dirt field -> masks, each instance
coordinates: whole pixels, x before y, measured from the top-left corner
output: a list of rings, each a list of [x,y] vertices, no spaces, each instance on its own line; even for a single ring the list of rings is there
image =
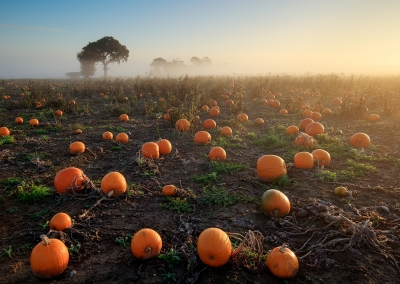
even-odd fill
[[[6,126],[11,130],[12,141],[2,138],[0,148],[0,283],[398,283],[400,254],[399,232],[400,210],[400,126],[397,108],[400,104],[399,87],[390,80],[339,78],[333,75],[320,78],[265,77],[155,78],[80,81],[6,80],[1,83],[1,96],[11,95],[0,102],[0,127]],[[234,248],[240,243],[234,236],[257,235],[260,248],[244,249],[220,268],[210,268],[201,262],[196,250],[197,236],[208,227],[218,227],[230,234]],[[55,175],[65,167],[79,167],[98,189],[104,174],[118,170],[126,179],[129,188],[125,194],[103,200],[99,205],[93,206],[103,195],[93,189],[61,195],[56,193],[53,183]],[[71,253],[68,268],[59,276],[50,280],[38,279],[32,272],[29,259],[32,249],[40,240],[42,233],[63,240]],[[299,107],[307,103],[315,109],[319,102],[335,112],[331,115],[323,115],[320,121],[325,127],[325,134],[315,138],[316,144],[311,147],[294,146],[295,136],[286,134],[286,128],[293,124],[298,126],[303,118]],[[295,278],[283,280],[273,276],[264,263],[268,251],[284,243],[297,254],[300,265]],[[135,258],[130,249],[131,236],[141,228],[152,228],[162,236],[163,247],[159,256],[146,261]],[[261,195],[269,188],[280,189],[291,201],[291,212],[284,218],[270,218],[263,214],[260,205]],[[265,154],[278,155],[285,160],[288,170],[287,176],[271,184],[263,182],[257,175],[256,161]],[[318,149],[325,149],[331,154],[332,162],[323,169],[302,170],[294,167],[293,158],[297,152]],[[212,145],[201,146],[192,141],[196,132],[203,129],[202,122],[211,116],[200,107],[214,98],[220,108],[220,115],[214,118],[218,128],[210,130]],[[139,152],[143,143],[167,138],[173,146],[172,152],[155,160],[144,159]],[[49,232],[48,221],[58,212],[68,213],[74,220],[74,226],[63,233]],[[163,116],[170,108],[192,121],[189,132],[178,132],[171,121],[164,120]],[[372,145],[361,152],[349,144],[350,137],[357,132],[368,133]],[[260,102],[270,94],[280,93],[281,108],[289,109],[288,115],[279,115],[279,110]],[[227,151],[227,161],[211,163],[207,154],[213,146],[221,146]],[[104,131],[111,131],[115,136],[121,132],[128,133],[130,140],[127,145],[101,139]],[[171,183],[186,191],[181,197],[167,198],[161,194],[161,187]],[[76,140],[85,143],[86,152],[76,155],[69,154],[68,146]],[[345,186],[352,193],[345,197],[338,197],[332,193],[337,186]],[[234,135],[229,138],[220,137],[219,128],[230,125]],[[227,106],[222,95],[229,90],[235,107]],[[367,113],[378,113],[381,119],[372,123],[365,119]],[[249,121],[241,124],[235,117],[242,112],[248,115]],[[335,107],[331,100],[340,96],[345,104]],[[40,121],[39,127],[30,127],[28,121],[34,117]],[[32,194],[33,189],[38,187],[47,192],[43,196]],[[120,113],[127,113],[130,119],[127,123],[119,121]],[[13,122],[18,115],[25,120],[20,126]],[[58,109],[65,111],[62,117],[56,117],[53,112]],[[254,120],[260,117],[266,122],[262,125],[255,125]],[[41,108],[35,108],[35,102],[45,99]],[[82,129],[82,135],[74,133],[77,128]]]

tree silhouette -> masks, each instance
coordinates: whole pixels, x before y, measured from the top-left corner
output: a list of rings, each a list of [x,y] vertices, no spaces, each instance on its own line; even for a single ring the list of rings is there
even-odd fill
[[[82,62],[84,62],[84,69],[89,68],[88,74],[92,68],[91,64],[95,65],[97,62],[101,62],[103,65],[104,77],[107,77],[108,64],[117,62],[119,65],[121,61],[123,62],[127,62],[129,55],[129,51],[125,46],[120,44],[119,41],[109,36],[107,36],[100,39],[95,42],[89,42],[86,46],[81,49],[83,50],[76,55],[81,64],[81,71],[82,69]]]
[[[193,56],[190,60],[190,62],[191,62],[195,65],[197,66],[202,65],[202,60],[197,57]]]

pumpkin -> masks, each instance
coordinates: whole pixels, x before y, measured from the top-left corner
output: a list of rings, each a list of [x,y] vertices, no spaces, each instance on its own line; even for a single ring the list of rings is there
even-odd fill
[[[169,140],[165,139],[162,139],[156,142],[156,143],[159,147],[159,153],[163,155],[165,155],[171,153],[172,149],[172,145]]]
[[[63,194],[67,192],[79,191],[84,189],[88,179],[87,178],[84,174],[83,171],[78,168],[74,167],[69,167],[62,170],[57,173],[54,179],[54,185],[56,189],[56,190],[59,194]]]
[[[260,125],[264,124],[264,120],[262,118],[258,118],[255,120],[255,124]]]
[[[68,264],[69,260],[69,254],[68,249],[63,242],[57,239],[53,238],[49,238],[45,235],[41,235],[42,242],[36,245],[32,251],[30,257],[30,265],[34,274],[38,277],[43,278],[51,278],[60,275],[66,268]]]
[[[305,104],[305,106],[304,104],[301,108],[301,110],[306,111],[304,110],[310,109],[310,105]]]
[[[324,133],[324,127],[321,123],[317,122],[313,122],[307,125],[305,130],[306,134],[310,135],[311,136],[316,136]]]
[[[55,111],[55,115],[59,117],[61,117],[63,114],[62,110],[59,110],[59,109]]]
[[[369,116],[368,114],[367,120],[372,122],[377,121],[381,118],[380,117],[378,114],[370,114]]]
[[[269,269],[275,277],[284,278],[292,278],[297,274],[299,266],[298,258],[286,245],[282,245],[271,250],[266,259],[266,264]]]
[[[162,241],[161,237],[155,230],[148,228],[143,228],[134,234],[131,241],[131,250],[134,256],[140,259],[146,260],[151,258],[159,254],[161,250],[162,246]]]
[[[314,166],[314,158],[312,154],[308,152],[298,152],[294,157],[294,164],[296,168],[301,169],[312,169]]]
[[[208,119],[204,121],[203,126],[206,129],[211,129],[216,128],[216,122],[212,119]]]
[[[264,213],[270,217],[283,217],[287,215],[290,211],[290,202],[286,195],[282,192],[278,190],[274,189],[270,189],[266,191],[262,194],[261,201],[261,207]]]
[[[78,142],[74,142],[70,144],[69,148],[69,152],[72,154],[76,154],[85,152],[85,147],[84,143],[77,141]]]
[[[188,131],[190,128],[190,122],[186,119],[180,119],[178,120],[177,120],[175,124],[175,128],[182,132]]]
[[[171,114],[166,113],[166,115],[165,113],[163,117],[164,119],[165,120],[170,121],[171,120],[170,115]]]
[[[334,190],[334,194],[341,197],[346,197],[348,195],[348,191],[346,187],[340,186],[341,187],[336,187]]]
[[[276,179],[282,176],[287,174],[287,172],[286,165],[284,161],[281,157],[274,155],[265,155],[261,157],[260,157],[257,162],[257,172],[260,179],[267,182],[271,182]]]
[[[339,98],[335,98],[332,100],[332,104],[334,104],[336,106],[340,106],[342,104],[342,100]]]
[[[78,134],[82,134],[82,130],[80,129],[76,129],[75,133]]]
[[[312,110],[310,109],[305,109],[307,110],[303,111],[303,117],[306,118],[310,118],[311,113],[312,115]]]
[[[158,159],[160,154],[159,151],[159,147],[156,143],[152,142],[147,142],[143,144],[141,150],[143,156],[149,159]]]
[[[226,126],[225,126],[221,129],[220,134],[222,136],[232,136],[232,129],[230,127]]]
[[[332,110],[328,108],[324,108],[322,112],[323,115],[331,115],[332,114]]]
[[[225,150],[221,147],[217,146],[218,147],[214,147],[210,150],[209,155],[210,160],[215,160],[224,161],[226,158],[226,154]]]
[[[76,101],[75,100],[71,100],[70,103],[70,104],[75,105],[76,103]]]
[[[211,106],[217,106],[217,102],[215,100],[211,100],[210,103]]]
[[[18,117],[15,119],[15,123],[18,124],[23,124],[23,118],[22,117]]]
[[[201,232],[197,240],[197,250],[201,261],[205,264],[212,267],[219,267],[225,265],[228,261],[231,255],[232,251],[232,247],[231,242],[227,233],[222,230],[218,228],[207,228]]]
[[[209,113],[211,117],[215,117],[219,115],[220,114],[220,110],[217,108],[213,107],[213,109],[212,107]]]
[[[318,166],[320,167],[322,166],[326,166],[330,164],[331,158],[329,152],[326,151],[322,149],[317,149],[312,152],[312,153],[314,160],[318,162]]]
[[[242,113],[239,118],[242,123],[246,123],[248,120],[248,118],[247,114]]]
[[[198,131],[195,135],[194,140],[197,144],[204,145],[206,145],[210,143],[211,141],[211,135],[206,131]]]
[[[111,196],[116,196],[126,192],[126,190],[127,186],[125,177],[120,173],[118,172],[110,172],[103,177],[101,181],[101,189],[104,194]]]
[[[129,142],[129,138],[128,134],[124,133],[119,133],[116,137],[115,141],[120,143],[127,144]]]
[[[284,115],[288,114],[288,111],[285,109],[280,109],[279,113],[280,115]]]
[[[298,127],[294,125],[290,125],[286,130],[286,134],[289,134],[290,135],[299,133],[299,129]]]
[[[226,102],[226,104],[227,106],[234,105],[234,101],[230,99],[229,98]]]
[[[50,221],[49,224],[50,229],[53,230],[62,231],[72,226],[72,222],[71,217],[67,214],[63,212],[60,212],[53,216]]]
[[[39,123],[38,119],[33,118],[33,120],[32,118],[29,122],[30,126],[38,126],[39,124]]]
[[[301,132],[300,132],[295,139],[294,143],[298,146],[311,146],[313,145],[315,140],[312,137],[305,133]]]
[[[364,133],[356,133],[351,137],[350,142],[351,145],[360,148],[364,148],[369,146],[370,144],[370,139],[368,135]]]
[[[280,106],[280,102],[277,100],[273,100],[271,104],[272,107],[275,108],[279,108]]]
[[[162,191],[161,191],[164,196],[176,196],[177,188],[173,185],[165,185],[162,189]]]
[[[216,105],[214,106],[212,106],[211,109],[215,108],[219,110],[220,112],[220,107]]]
[[[102,136],[103,139],[106,140],[112,140],[113,138],[113,134],[111,132],[107,131],[108,132],[104,132]]]
[[[305,131],[306,128],[308,124],[312,123],[313,122],[315,121],[310,118],[306,118],[304,119],[300,122],[300,127],[299,125],[300,130]]]
[[[310,116],[310,118],[314,120],[315,121],[320,120],[322,116],[321,113],[317,112],[312,112]]]
[[[202,108],[203,111],[206,112],[210,110],[208,106],[207,105],[203,105]]]
[[[129,121],[129,116],[126,114],[122,114],[119,116],[119,120],[123,122],[125,122]]]
[[[0,137],[5,136],[9,136],[10,134],[10,132],[8,128],[6,127],[1,127],[0,130]]]

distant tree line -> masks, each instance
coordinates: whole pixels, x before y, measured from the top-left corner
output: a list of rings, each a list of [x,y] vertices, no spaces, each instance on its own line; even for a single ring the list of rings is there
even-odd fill
[[[211,59],[207,56],[201,59],[195,56],[193,56],[189,61],[194,64],[191,66],[186,65],[182,60],[178,59],[173,59],[172,61],[168,61],[165,59],[160,57],[153,60],[153,62],[149,65],[153,68],[149,71],[156,76],[165,75],[180,75],[188,73],[192,74],[202,73],[206,68],[210,68],[212,64]]]

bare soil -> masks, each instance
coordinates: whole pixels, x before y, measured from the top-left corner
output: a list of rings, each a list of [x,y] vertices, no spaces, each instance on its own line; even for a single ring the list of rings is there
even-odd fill
[[[259,202],[261,195],[269,186],[258,178],[256,168],[258,158],[266,154],[282,155],[282,150],[278,148],[266,151],[248,138],[249,131],[258,134],[268,133],[271,126],[298,124],[302,118],[298,113],[279,116],[276,110],[245,97],[245,105],[249,120],[243,127],[233,129],[235,134],[247,148],[226,148],[227,162],[248,165],[246,169],[234,174],[224,173],[211,185],[246,198],[227,206],[200,202],[204,195],[203,185],[193,181],[192,176],[199,176],[214,171],[206,156],[212,146],[195,145],[193,138],[196,131],[202,129],[200,122],[188,132],[180,133],[167,121],[145,113],[145,102],[150,99],[158,100],[159,96],[147,94],[131,107],[130,122],[123,123],[111,111],[115,104],[112,99],[105,99],[94,94],[92,98],[73,96],[79,105],[90,104],[90,113],[66,113],[60,118],[44,114],[38,127],[28,127],[28,118],[38,116],[43,109],[23,108],[18,94],[2,106],[6,111],[0,112],[0,126],[8,126],[15,143],[0,145],[1,198],[0,209],[0,283],[293,283],[398,283],[399,272],[400,166],[390,160],[380,159],[364,161],[378,169],[367,175],[335,182],[316,178],[317,169],[305,170],[297,169],[286,159],[290,184],[280,189],[288,196],[291,203],[291,212],[284,218],[269,218],[262,213]],[[203,230],[210,227],[218,227],[229,233],[245,234],[250,231],[262,233],[262,255],[285,242],[300,258],[300,269],[293,279],[282,280],[274,277],[261,260],[247,255],[240,255],[219,268],[208,267],[201,262],[196,251],[196,239]],[[347,143],[354,132],[369,133],[373,146],[364,150],[367,156],[400,158],[400,127],[398,116],[386,117],[375,123],[332,115],[322,119],[331,138],[337,138]],[[58,171],[71,166],[81,168],[98,188],[102,177],[110,171],[118,171],[124,175],[130,187],[127,194],[104,200],[84,217],[79,217],[102,197],[90,189],[83,192],[61,195],[55,192],[52,181]],[[60,276],[50,280],[38,279],[31,271],[29,259],[32,248],[40,241],[39,235],[47,234],[62,239],[70,250],[69,266]],[[176,249],[182,261],[170,267],[167,262],[159,258],[143,261],[134,257],[130,249],[130,236],[140,229],[149,227],[161,234],[163,242],[162,255]],[[11,177],[16,177],[52,188],[53,194],[33,203],[21,202],[12,193],[17,186],[7,187],[3,182]],[[161,186],[173,184],[191,193],[184,197],[190,205],[188,212],[179,212],[165,208],[166,198],[160,194]],[[173,152],[153,161],[138,162],[142,143],[167,138],[173,145]],[[59,212],[66,212],[75,220],[74,226],[63,234],[52,232],[44,224]],[[110,131],[116,136],[118,129],[125,129],[131,139],[127,145],[119,145],[114,141],[104,141],[101,137],[103,132]],[[88,149],[78,156],[69,154],[68,146],[75,141],[82,141]],[[219,127],[229,118],[229,107],[220,98],[221,115],[215,119]],[[333,160],[326,169],[332,170],[345,169],[347,157]],[[333,188],[345,185],[353,194],[344,198],[333,195]],[[25,120],[24,125],[14,125],[14,119],[21,115]],[[252,122],[259,116],[266,121],[259,127]],[[75,134],[76,124],[83,125],[83,134]],[[207,112],[200,112],[200,121],[210,118]],[[128,245],[124,246],[115,240],[127,237]],[[219,133],[210,131],[214,139]],[[11,248],[12,253],[9,257],[6,252]]]

